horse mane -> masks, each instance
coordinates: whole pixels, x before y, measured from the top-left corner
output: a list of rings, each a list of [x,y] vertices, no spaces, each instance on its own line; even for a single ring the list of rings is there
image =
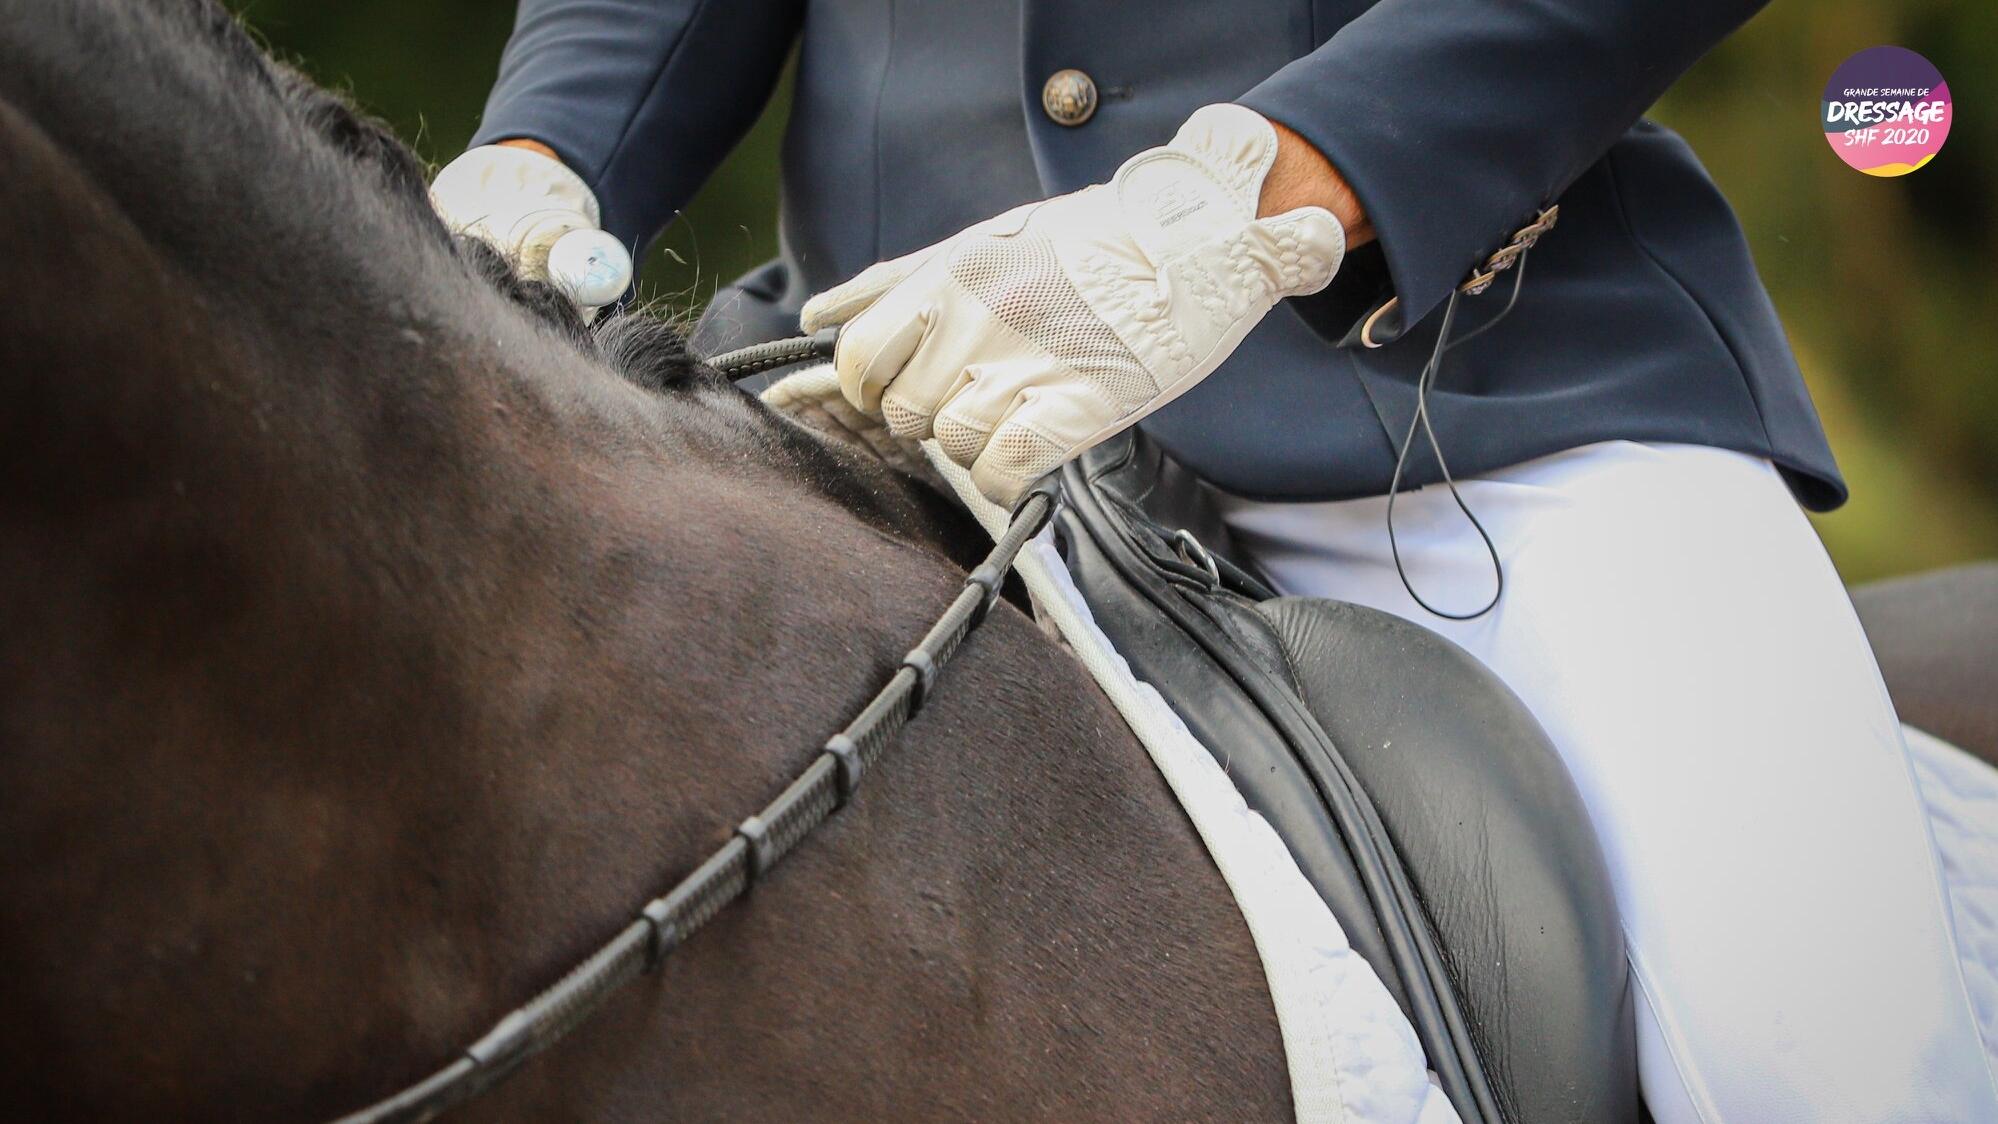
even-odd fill
[[[227,62],[273,93],[285,113],[301,130],[326,142],[359,175],[370,180],[401,207],[424,236],[453,253],[467,272],[540,324],[636,386],[658,393],[672,392],[706,376],[718,380],[690,353],[681,320],[674,317],[639,311],[610,314],[591,326],[555,285],[523,276],[513,261],[490,244],[450,229],[429,203],[429,165],[385,123],[362,110],[345,94],[323,87],[297,67],[275,59],[231,12],[208,0],[176,0],[194,11],[194,27]]]
[[[642,311],[611,314],[592,325],[585,321],[575,304],[554,285],[522,275],[515,261],[484,240],[450,230],[429,204],[426,165],[386,124],[360,110],[346,96],[319,86],[291,66],[273,63],[284,99],[304,127],[324,137],[365,171],[377,175],[386,190],[411,205],[420,224],[444,232],[461,262],[475,275],[530,316],[637,386],[663,394],[685,385],[700,369],[689,349],[679,320]]]
[[[571,441],[575,450],[671,446],[676,465],[696,458],[715,471],[783,475],[889,533],[970,566],[982,536],[957,504],[935,489],[766,408],[691,353],[682,321],[637,310],[586,322],[555,286],[525,278],[500,252],[449,227],[430,204],[427,164],[388,127],[268,52],[218,0],[63,0],[64,17],[0,20],[0,97],[50,140],[106,207],[117,209],[172,278],[164,283],[182,318],[247,358],[215,367],[202,384],[221,388],[306,441],[326,442],[334,432],[397,451],[418,448],[412,429],[436,446],[463,449],[485,422],[467,425],[498,394],[511,402],[516,426],[550,426],[544,441]],[[191,380],[162,374],[169,356],[138,359],[129,369],[154,375],[127,396],[130,429],[152,447],[169,441],[148,419],[188,416],[139,404],[142,394],[166,402]],[[240,411],[176,440],[212,447],[243,424]],[[109,323],[123,312],[72,308],[76,331]],[[492,472],[492,458],[460,461],[467,476]],[[72,381],[51,393],[66,401],[76,392]],[[289,450],[276,459],[304,464]]]

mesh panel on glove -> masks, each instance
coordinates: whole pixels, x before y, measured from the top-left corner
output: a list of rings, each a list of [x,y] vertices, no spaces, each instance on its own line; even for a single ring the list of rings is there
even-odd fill
[[[885,397],[881,403],[883,418],[888,424],[892,432],[899,436],[921,435],[924,431],[929,419],[927,415],[906,405],[901,401],[892,397]]]
[[[1067,451],[1063,446],[1019,425],[1001,426],[984,451],[989,471],[1020,481],[1030,481],[1059,466],[1066,458]]]
[[[948,265],[951,278],[984,305],[1003,324],[1093,382],[1113,400],[1136,405],[1157,396],[1159,387],[1141,362],[1086,303],[1068,279],[1045,236],[1031,233],[1013,237],[974,239],[958,250]]]
[[[937,420],[933,428],[933,435],[945,455],[966,464],[984,450],[990,434],[989,430],[979,428],[955,417],[945,417]]]

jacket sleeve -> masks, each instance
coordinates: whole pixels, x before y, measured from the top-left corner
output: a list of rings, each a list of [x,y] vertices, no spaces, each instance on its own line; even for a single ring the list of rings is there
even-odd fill
[[[593,188],[602,207],[604,228],[635,249],[642,249],[690,198],[752,125],[767,102],[802,20],[802,0],[523,0],[474,144],[524,137],[548,145]]]
[[[1606,151],[1694,61],[1760,9],[1767,0],[1383,0],[1238,100],[1314,143],[1350,183],[1376,229],[1406,325],[1420,320]]]

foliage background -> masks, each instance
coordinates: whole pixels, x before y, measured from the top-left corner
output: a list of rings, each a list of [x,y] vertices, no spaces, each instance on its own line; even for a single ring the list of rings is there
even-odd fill
[[[1817,522],[1841,570],[1853,582],[1998,553],[1998,304],[1989,297],[1998,256],[1998,6],[1989,0],[1778,0],[1681,80],[1653,114],[1689,138],[1736,206],[1803,365],[1855,497],[1849,505]],[[441,163],[462,149],[473,129],[513,17],[507,0],[238,0],[236,7],[275,50],[388,120],[428,158]],[[1856,50],[1883,42],[1908,46],[1936,62],[1949,84],[1959,114],[1942,154],[1913,176],[1880,180],[1848,170],[1821,138],[1816,112],[1823,85],[1837,64]],[[695,309],[723,282],[774,254],[775,166],[785,108],[781,90],[763,119],[647,260],[644,290]]]

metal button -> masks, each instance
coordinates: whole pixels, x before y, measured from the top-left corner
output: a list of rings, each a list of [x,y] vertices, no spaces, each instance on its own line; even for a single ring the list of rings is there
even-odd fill
[[[1098,93],[1095,83],[1088,74],[1076,69],[1063,69],[1052,74],[1044,85],[1041,98],[1043,107],[1050,119],[1061,125],[1071,127],[1082,125],[1092,117],[1098,106]]]

